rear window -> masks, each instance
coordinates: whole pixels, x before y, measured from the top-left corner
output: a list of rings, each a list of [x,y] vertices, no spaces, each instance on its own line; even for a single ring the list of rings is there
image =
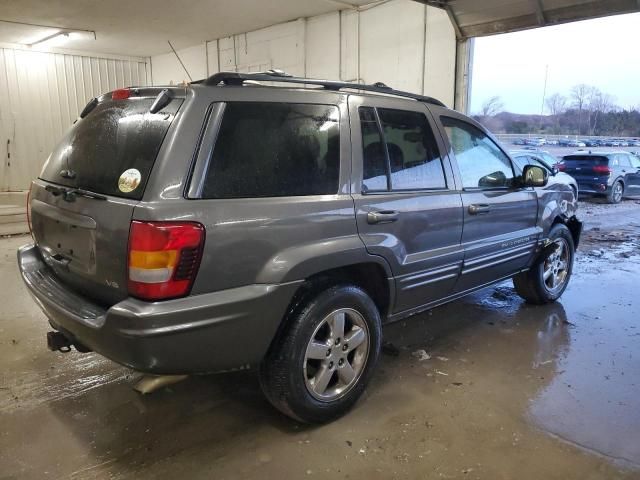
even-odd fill
[[[80,188],[102,194],[137,199],[141,199],[148,178],[165,135],[182,102],[182,99],[174,99],[158,113],[153,114],[148,112],[155,98],[131,98],[127,100],[109,100],[101,102],[88,116],[76,122],[57,146],[45,164],[40,176],[44,180],[71,187]]]
[[[588,162],[593,163],[598,165],[601,164],[608,164],[608,158],[604,156],[595,156],[575,155],[570,156],[565,156],[563,159],[563,163],[568,164],[579,162]]]
[[[220,129],[205,178],[202,197],[216,199],[337,194],[340,156],[339,113],[338,107],[330,105],[239,102],[226,104]]]

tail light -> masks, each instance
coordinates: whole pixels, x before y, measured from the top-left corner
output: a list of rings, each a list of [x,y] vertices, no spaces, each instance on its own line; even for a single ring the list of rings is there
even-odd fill
[[[594,173],[607,174],[608,174],[612,173],[612,169],[608,166],[606,165],[595,165],[592,169]]]
[[[130,295],[146,300],[162,300],[186,296],[190,291],[200,263],[205,236],[204,226],[195,222],[150,222],[132,221],[130,231],[129,241],[128,288]]]
[[[558,170],[562,172],[566,170],[566,165],[562,163],[556,163],[555,166]]]
[[[122,88],[120,89],[114,90],[112,93],[112,100],[121,100],[130,98],[131,92],[129,88]]]

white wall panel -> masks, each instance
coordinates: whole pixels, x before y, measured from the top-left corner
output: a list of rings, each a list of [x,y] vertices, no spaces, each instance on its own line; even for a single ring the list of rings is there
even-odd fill
[[[312,78],[340,79],[340,12],[335,12],[325,15],[308,18],[306,22],[305,43],[305,75]]]
[[[360,77],[364,83],[372,83],[381,81],[397,89],[418,92],[422,92],[422,83],[425,6],[417,2],[406,0],[405,1],[387,3],[360,13]]]
[[[276,25],[252,32],[244,33],[211,41],[193,48],[192,66],[199,62],[201,71],[208,71],[208,75],[221,71],[235,71],[248,72],[279,68],[295,75],[368,83],[382,81],[394,88],[435,96],[451,107],[454,100],[456,48],[455,34],[446,12],[408,0],[394,0],[383,4],[342,11]],[[184,74],[173,53],[152,57],[153,83],[157,85],[183,81]]]
[[[178,84],[185,81],[190,81],[188,76],[173,52],[153,57],[152,70],[154,85],[161,85]],[[206,45],[204,43],[176,51],[191,76],[192,80],[197,80],[206,78],[207,74],[206,57]]]
[[[455,32],[452,27],[447,13],[443,9],[428,8],[426,14],[426,37],[424,83],[424,94],[437,98],[452,108],[454,104],[455,78],[456,44]]]
[[[359,35],[359,25],[360,13],[353,10],[346,10],[341,12],[341,28],[340,32],[341,56],[341,72],[342,76],[341,80],[360,82],[360,58]]]
[[[31,179],[37,176],[43,163],[57,142],[77,117],[88,100],[100,94],[120,87],[133,85],[142,86],[147,85],[146,63],[136,60],[106,58],[39,52],[22,49],[0,48],[0,159],[0,190],[19,190],[28,188]]]

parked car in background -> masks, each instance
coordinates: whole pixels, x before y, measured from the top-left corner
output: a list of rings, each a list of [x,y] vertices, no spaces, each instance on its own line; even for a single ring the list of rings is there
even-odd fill
[[[54,329],[47,336],[51,350],[92,350],[133,369],[156,374],[193,374],[256,367],[264,394],[284,414],[304,422],[326,422],[341,416],[355,404],[373,375],[381,351],[382,324],[406,318],[510,277],[523,299],[538,305],[558,300],[568,285],[581,229],[574,192],[539,165],[529,164],[520,169],[483,125],[431,98],[378,86],[287,77],[277,72],[254,74],[223,72],[186,86],[125,88],[94,98],[52,152],[30,191],[32,242],[18,250],[18,263],[24,282]],[[254,82],[283,82],[295,88],[259,85]]]
[[[512,142],[513,145],[525,145],[525,139],[519,138],[515,139]]]
[[[525,145],[536,146],[541,146],[545,145],[546,141],[544,138],[540,137],[531,137],[533,138],[529,138],[525,139]]]
[[[549,153],[544,151],[528,150],[512,150],[510,153],[517,167],[522,171],[526,165],[538,165],[545,169],[549,174],[554,177],[554,183],[562,183],[571,187],[577,200],[579,189],[576,179],[563,172],[557,167],[558,163],[558,159]]]
[[[628,146],[636,147],[640,147],[640,139],[633,139],[628,141]]]
[[[586,147],[585,143],[574,139],[560,139],[559,141],[559,145],[569,147],[575,147],[573,148],[582,147]]]
[[[636,156],[627,152],[591,153],[578,152],[563,157],[562,162],[558,164],[558,168],[576,179],[580,194],[605,195],[610,203],[619,203],[627,195],[635,195],[640,194],[640,166]]]
[[[590,147],[596,147],[600,145],[598,140],[596,139],[582,139],[584,140],[580,140],[580,142],[585,144],[585,146]]]
[[[546,141],[546,145],[555,146],[559,145],[559,141],[555,139],[547,139]]]

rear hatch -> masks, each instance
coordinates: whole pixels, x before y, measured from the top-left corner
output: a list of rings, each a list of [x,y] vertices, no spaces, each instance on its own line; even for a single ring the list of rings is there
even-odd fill
[[[608,168],[608,159],[606,156],[586,155],[572,155],[564,157],[561,163],[563,171],[578,180],[589,181],[598,180],[609,175]]]
[[[111,305],[127,297],[127,250],[130,224],[134,208],[142,197],[151,171],[164,138],[184,99],[184,89],[163,90],[156,88],[118,90],[90,102],[78,119],[49,156],[38,179],[33,183],[30,204],[33,236],[46,262],[55,272],[59,279],[84,295],[100,303]]]

